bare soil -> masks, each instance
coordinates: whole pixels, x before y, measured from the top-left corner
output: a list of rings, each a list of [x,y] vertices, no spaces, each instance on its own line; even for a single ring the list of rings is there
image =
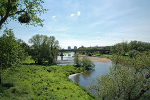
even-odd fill
[[[111,60],[107,58],[103,58],[97,57],[87,56],[92,62],[110,62]],[[85,57],[85,55],[79,55],[79,59],[83,59],[81,58]]]

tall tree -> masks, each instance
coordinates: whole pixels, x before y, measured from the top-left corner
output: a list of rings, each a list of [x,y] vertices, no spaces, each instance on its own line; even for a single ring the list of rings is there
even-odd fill
[[[49,60],[49,63],[54,63],[54,62],[57,58],[59,50],[58,52],[59,48],[60,49],[59,45],[59,41],[55,39],[55,37],[54,36],[50,36],[49,39],[49,44],[48,45],[50,48],[49,52],[50,54],[48,60],[49,58],[48,62]]]
[[[39,64],[42,64],[42,61],[48,61],[50,65],[51,64],[52,64],[57,57],[59,48],[59,43],[56,39],[55,41],[55,37],[53,36],[48,37],[44,35],[40,35],[38,34],[34,36],[29,40],[29,43],[32,43],[32,47],[33,49],[32,54],[31,54],[33,59]]]
[[[0,0],[0,27],[1,29],[3,25],[7,23],[8,23],[8,21],[12,19],[13,20],[17,20],[21,23],[26,23],[28,25],[34,25],[34,26],[38,25],[42,26],[43,24],[42,25],[43,20],[38,17],[41,15],[41,14],[46,12],[48,10],[43,8],[42,3],[44,3],[44,1],[42,0]]]
[[[119,55],[123,55],[123,57],[128,50],[127,42],[121,42],[123,43],[118,43],[111,47],[111,53]]]
[[[5,30],[4,33],[0,38],[0,84],[1,82],[1,70],[9,67],[14,67],[18,64],[23,60],[25,59],[24,53],[24,49],[22,49],[22,47],[20,45],[15,39],[14,32],[13,34],[12,30]]]

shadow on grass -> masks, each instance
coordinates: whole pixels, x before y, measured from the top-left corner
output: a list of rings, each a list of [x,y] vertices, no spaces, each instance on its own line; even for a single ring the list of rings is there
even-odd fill
[[[38,65],[47,66],[56,65],[58,64],[52,63],[54,64],[45,63],[41,64],[33,63],[22,63],[22,65]]]
[[[6,90],[12,87],[14,87],[14,84],[12,83],[1,83],[0,86],[0,93],[2,93]]]

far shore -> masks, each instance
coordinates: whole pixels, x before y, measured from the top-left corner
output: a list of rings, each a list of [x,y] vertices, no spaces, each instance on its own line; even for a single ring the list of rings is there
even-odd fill
[[[110,62],[111,60],[107,58],[94,57],[90,56],[83,55],[79,55],[79,59],[81,59],[86,56],[87,57],[93,62]],[[74,56],[73,55],[73,57],[74,57]]]

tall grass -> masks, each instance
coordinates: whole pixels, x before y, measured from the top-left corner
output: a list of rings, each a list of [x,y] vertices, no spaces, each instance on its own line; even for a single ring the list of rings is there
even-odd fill
[[[82,68],[77,68],[72,65],[57,65],[49,66],[29,64],[34,62],[29,57],[20,67],[10,68],[3,70],[2,75],[2,83],[0,86],[0,100],[47,100],[65,100],[63,99],[70,100],[88,100],[99,99],[96,97],[84,88],[78,84],[72,82],[68,77],[71,74],[84,71],[86,69]]]

